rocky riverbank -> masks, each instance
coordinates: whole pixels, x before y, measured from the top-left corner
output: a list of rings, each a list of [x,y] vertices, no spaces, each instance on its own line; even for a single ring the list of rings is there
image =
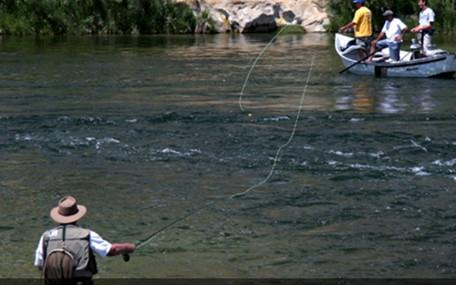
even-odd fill
[[[329,22],[329,18],[326,10],[327,4],[327,0],[318,1],[316,0],[209,0],[176,0],[179,2],[184,2],[191,7],[196,14],[207,18],[207,21],[200,21],[201,25],[197,28],[197,32],[205,32],[210,28],[217,32],[239,32],[243,33],[266,32],[272,31],[283,25],[291,24],[300,25],[308,32],[325,32],[325,27]]]

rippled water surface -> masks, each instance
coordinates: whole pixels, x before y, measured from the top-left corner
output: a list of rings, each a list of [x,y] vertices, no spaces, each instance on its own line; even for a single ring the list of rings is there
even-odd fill
[[[37,270],[32,266],[34,251],[41,233],[54,225],[47,214],[62,195],[72,194],[90,210],[80,223],[91,228],[110,241],[137,241],[209,201],[218,201],[163,232],[136,252],[128,264],[119,258],[99,259],[100,277],[405,277],[456,278],[455,254],[456,236],[456,80],[420,79],[377,79],[337,73],[343,68],[333,50],[330,36],[309,34],[304,36],[280,36],[258,61],[247,82],[246,77],[255,58],[271,39],[271,35],[246,36],[168,37],[110,37],[54,39],[0,38],[0,252],[0,277],[39,277]],[[282,151],[272,176],[265,184],[242,197],[226,198],[260,182],[269,174],[278,148],[289,140],[300,106],[302,110],[292,140]],[[455,41],[442,43],[455,51]],[[305,89],[306,76],[311,69],[309,84]]]

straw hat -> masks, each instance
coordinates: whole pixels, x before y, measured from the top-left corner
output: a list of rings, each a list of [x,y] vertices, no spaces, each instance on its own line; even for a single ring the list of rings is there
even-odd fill
[[[53,208],[50,212],[50,217],[56,222],[62,224],[68,224],[73,223],[77,221],[83,217],[87,213],[87,208],[82,205],[78,205],[76,199],[71,196],[65,196],[59,200],[57,207]]]

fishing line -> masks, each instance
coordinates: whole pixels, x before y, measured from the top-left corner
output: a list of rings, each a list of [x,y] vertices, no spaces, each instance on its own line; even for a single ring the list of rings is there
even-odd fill
[[[288,24],[287,26],[282,27],[280,31],[274,36],[262,50],[255,59],[249,70],[249,71],[245,79],[240,93],[239,100],[239,108],[243,113],[244,109],[242,103],[242,97],[244,93],[245,89],[247,85],[252,72],[255,67],[257,63],[264,53],[274,42],[279,35],[288,28]]]
[[[272,176],[279,160],[280,155],[283,149],[287,147],[292,141],[295,135],[299,119],[301,115],[311,76],[314,64],[315,54],[313,54],[304,87],[301,95],[300,102],[292,130],[288,139],[284,144],[280,145],[275,155],[272,166],[267,176],[261,181],[243,191],[227,196],[218,199],[214,199],[191,211],[154,232],[144,239],[135,243],[136,249],[138,249],[151,242],[155,236],[176,224],[192,216],[216,203],[226,199],[234,199],[246,195],[254,189],[266,184]],[[264,54],[265,50],[270,46],[280,33],[284,31],[287,27],[284,27],[277,33],[260,53],[255,60],[247,76],[241,91],[239,99],[239,106],[242,112],[244,110],[242,106],[242,96],[251,73],[262,54]],[[128,254],[123,255],[124,261],[128,262],[130,258]]]
[[[254,189],[259,187],[267,183],[272,176],[279,160],[280,155],[283,149],[287,147],[292,141],[295,135],[298,123],[302,112],[304,100],[306,95],[314,63],[315,56],[313,53],[310,66],[302,93],[301,95],[300,102],[294,123],[292,130],[288,139],[284,144],[280,145],[276,152],[273,162],[273,164],[267,176],[263,180],[241,192],[231,195],[230,198],[236,198],[244,195],[248,193]]]

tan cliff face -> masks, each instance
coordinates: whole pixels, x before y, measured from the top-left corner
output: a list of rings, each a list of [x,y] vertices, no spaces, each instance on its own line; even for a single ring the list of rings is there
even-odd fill
[[[184,2],[192,8],[197,16],[201,16],[204,12],[211,19],[212,25],[218,32],[266,32],[275,30],[277,27],[289,24],[295,24],[300,25],[308,32],[325,32],[325,27],[329,22],[328,15],[325,8],[328,0],[265,0],[261,1],[257,0],[175,0],[178,2]],[[204,32],[204,26],[198,28],[200,32]]]

